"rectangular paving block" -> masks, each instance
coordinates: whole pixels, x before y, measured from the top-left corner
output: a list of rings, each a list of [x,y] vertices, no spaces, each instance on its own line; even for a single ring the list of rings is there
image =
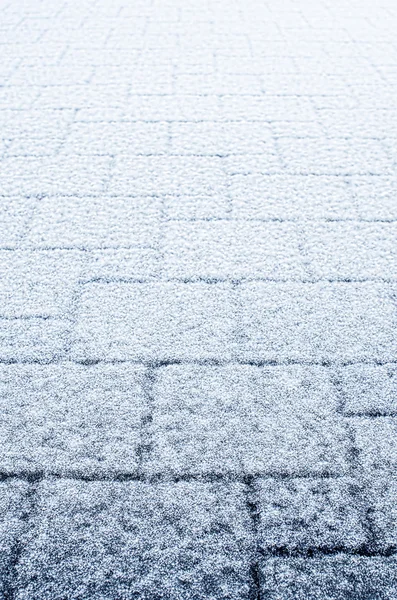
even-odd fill
[[[174,156],[164,157],[159,156],[147,157],[135,157],[122,156],[116,157],[109,188],[110,193],[144,195],[169,195],[176,194],[180,196],[193,195],[215,197],[227,195],[227,178],[222,166],[222,159],[218,157],[201,157],[197,156],[187,157]]]
[[[355,417],[348,421],[354,436],[354,442],[357,453],[358,464],[361,468],[363,473],[366,477],[381,476],[387,474],[393,474],[397,467],[397,419],[391,417],[373,418]]]
[[[45,197],[38,203],[27,234],[27,242],[32,245],[40,247],[52,246],[69,248],[74,247],[87,248],[129,246],[141,246],[152,247],[158,245],[161,208],[160,199],[148,197],[110,197],[106,196],[92,197],[83,197],[79,196],[65,197]]]
[[[65,353],[68,343],[71,324],[68,320],[36,318],[9,319],[0,319],[0,360],[5,361],[41,361],[46,362],[61,358]]]
[[[2,170],[0,174],[0,187],[5,194],[16,195],[39,195],[43,194],[54,195],[62,194],[81,195],[103,192],[105,185],[109,178],[111,160],[110,157],[94,156],[77,157],[73,156],[58,156],[45,157],[11,157],[2,159]]]
[[[360,514],[353,497],[354,481],[345,478],[329,479],[292,479],[287,480],[273,479],[261,479],[256,482],[256,494],[259,510],[259,527],[258,531],[260,548],[265,552],[296,552],[316,549],[331,550],[336,547],[352,550],[358,548],[366,542],[366,534],[360,519]]]
[[[27,224],[32,213],[36,202],[35,198],[7,196],[0,199],[0,248],[13,248],[18,246],[21,242],[26,229]]]
[[[167,218],[179,220],[212,219],[225,219],[230,217],[230,201],[226,194],[221,195],[167,195],[163,197],[164,214]]]
[[[322,223],[304,224],[302,234],[302,252],[305,258],[310,275],[316,278],[341,279],[375,279],[384,280],[397,278],[397,223],[368,223],[337,222],[333,223]]]
[[[153,154],[164,153],[168,147],[169,136],[167,123],[133,122],[125,121],[121,122],[102,122],[100,126],[101,136],[97,135],[98,127],[97,123],[86,123],[78,122],[73,125],[62,150],[66,153],[89,155],[113,155],[126,154],[130,155],[137,154]]]
[[[297,175],[263,175],[259,170],[247,174],[235,174],[230,179],[230,194],[232,201],[232,214],[235,219],[260,219],[295,220],[345,218],[357,218],[357,211],[352,193],[347,178],[331,176]]]
[[[67,317],[71,308],[72,298],[78,284],[78,280],[82,272],[84,258],[79,252],[45,251],[36,252],[17,250],[5,250],[0,252],[0,316],[12,318],[19,317]]]
[[[374,282],[351,283],[339,282],[296,283],[250,282],[243,283],[237,291],[240,304],[240,345],[239,356],[246,360],[274,360],[335,361],[375,359],[390,360],[396,356],[397,346],[395,331],[397,320],[392,286]]]
[[[367,220],[397,220],[397,204],[395,200],[397,193],[397,178],[394,173],[390,175],[353,177],[352,180],[352,191],[356,199],[357,208],[360,218]]]
[[[170,130],[171,138],[171,151],[176,154],[197,155],[253,154],[261,154],[265,153],[276,154],[276,149],[269,124],[244,122],[240,123],[205,122],[191,123],[173,123]]]
[[[0,481],[0,593],[3,598],[8,598],[12,588],[13,569],[18,553],[17,545],[19,537],[21,536],[30,507],[28,497],[29,485],[27,482],[15,479]]]
[[[108,280],[145,279],[154,278],[158,276],[161,262],[159,252],[151,248],[131,248],[127,249],[111,248],[102,248],[104,249],[92,250],[88,253],[86,262],[82,276],[85,282],[100,279]]]
[[[47,480],[38,487],[38,508],[31,529],[24,538],[23,551],[18,564],[16,599],[25,600],[33,598],[98,597],[114,600],[122,598],[177,598],[183,600],[226,599],[249,600],[249,574],[252,546],[251,524],[245,504],[244,486],[236,483],[179,482],[152,485],[139,482],[87,482],[68,480],[57,481]]]
[[[2,416],[0,420],[0,471],[11,473],[42,472],[48,473],[90,475],[101,473],[131,473],[137,470],[139,459],[138,453],[141,421],[147,410],[144,388],[144,368],[128,364],[84,366],[66,363],[58,365],[0,365],[1,382],[0,399]]]
[[[393,171],[393,164],[382,144],[379,140],[354,138],[343,139],[334,137],[322,139],[283,137],[278,140],[278,147],[286,169],[295,173],[302,173],[332,175],[355,174],[369,175],[374,174],[382,175]]]
[[[354,365],[348,365],[340,369],[337,374],[343,400],[343,413],[349,416],[360,415],[376,416],[383,415],[397,415],[397,366],[394,364],[374,365],[366,364],[356,364]]]
[[[209,285],[201,282],[188,284],[184,283],[159,282],[155,283],[131,283],[87,284],[83,288],[74,334],[73,357],[78,360],[100,359],[105,360],[124,359],[147,360],[196,360],[220,358],[229,360],[234,349],[233,329],[234,325],[233,308],[231,297],[231,286],[227,284]]]
[[[97,473],[132,472],[137,468],[139,460],[138,454],[141,420],[147,412],[147,403],[144,388],[144,368],[128,364],[84,366],[65,363],[58,365],[0,365],[1,384],[0,389],[0,400],[2,416],[0,422],[0,471],[10,473],[43,472],[48,473],[90,475]]]
[[[346,469],[347,434],[336,414],[338,399],[336,392],[329,380],[327,370],[320,367],[270,367],[266,368],[232,365],[224,367],[176,365],[162,368],[157,372],[153,395],[153,414],[150,428],[154,451],[147,466],[148,472],[170,472],[176,474],[228,473],[273,474],[343,473]]]
[[[373,543],[375,551],[389,552],[394,551],[397,546],[397,476],[393,473],[384,477],[374,478],[369,481],[367,502],[369,507],[369,516],[374,537]]]
[[[282,223],[272,222],[268,223],[236,221],[218,221],[216,222],[170,222],[165,225],[165,235],[163,243],[166,273],[170,277],[193,278],[197,277],[220,278],[260,277],[273,278],[301,278],[304,273],[303,259],[299,249],[300,243],[299,227],[292,223]]]
[[[360,600],[374,598],[381,600],[393,600],[397,593],[397,578],[396,574],[397,562],[395,557],[366,557],[337,554],[333,556],[320,556],[313,558],[266,558],[261,561],[260,572],[260,588],[262,596],[269,600]]]

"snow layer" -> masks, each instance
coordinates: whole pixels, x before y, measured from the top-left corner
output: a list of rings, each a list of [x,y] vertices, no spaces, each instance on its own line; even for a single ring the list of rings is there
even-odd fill
[[[397,498],[397,216],[396,3],[392,0],[228,0],[101,0],[0,0],[0,598],[6,600],[396,600]]]

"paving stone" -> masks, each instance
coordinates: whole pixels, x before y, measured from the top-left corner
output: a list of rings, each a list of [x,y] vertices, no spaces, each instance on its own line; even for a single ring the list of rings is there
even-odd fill
[[[397,413],[397,368],[395,364],[376,365],[360,364],[344,366],[338,373],[339,383],[344,401],[344,412],[348,415],[361,415],[365,414],[370,415],[393,415]]]
[[[83,197],[79,196],[69,197],[58,197],[46,197],[38,204],[27,235],[27,241],[32,245],[42,247],[50,246],[72,248],[70,247],[92,248],[114,246],[155,246],[158,242],[159,234],[161,202],[157,199],[148,197]]]
[[[343,426],[336,414],[338,397],[325,369],[320,367],[271,367],[265,368],[231,365],[225,367],[179,366],[162,367],[154,388],[154,408],[152,425],[153,451],[148,467],[149,471],[197,474],[204,473],[280,473],[284,474],[331,473],[343,473],[347,467],[346,459],[347,439]]]
[[[5,250],[0,252],[0,291],[1,317],[11,318],[24,317],[66,317],[71,309],[73,294],[76,289],[81,272],[84,258],[79,253],[56,251],[58,252],[44,251],[35,252],[27,251],[11,251]]]
[[[331,479],[291,479],[286,480],[272,479],[260,479],[256,485],[259,505],[259,533],[260,547],[265,551],[302,552],[319,548],[326,550],[335,548],[357,549],[368,540],[360,518],[360,514],[353,497],[354,481],[345,478]]]
[[[29,489],[29,483],[15,479],[10,479],[0,482],[0,593],[5,599],[9,595],[13,579],[13,570],[16,556],[18,552],[17,548],[19,536],[21,535],[24,527],[26,517],[29,512],[29,502],[27,496]]]
[[[216,222],[179,222],[166,224],[164,245],[165,271],[169,277],[193,278],[198,277],[217,277],[221,278],[260,277],[279,279],[301,278],[304,274],[303,260],[299,250],[300,237],[298,227],[292,223],[272,223],[218,221]]]
[[[265,176],[258,170],[249,174],[234,175],[231,179],[230,186],[230,193],[232,200],[234,218],[241,219],[250,219],[254,218],[267,220],[274,219],[284,220],[291,219],[299,220],[316,219],[352,219],[357,218],[357,211],[348,180],[342,177],[328,176],[313,176],[275,175]]]
[[[221,356],[229,360],[233,350],[233,308],[231,298],[231,288],[229,284],[210,285],[203,283],[186,284],[182,283],[157,283],[127,284],[88,284],[83,288],[74,335],[73,356],[79,360],[94,359],[110,360],[127,359],[160,361],[165,360],[196,360],[215,359]]]
[[[391,417],[377,418],[363,418],[357,417],[349,420],[350,426],[353,431],[358,463],[365,477],[380,477],[394,472],[397,465],[397,420]]]
[[[90,597],[101,597],[115,600],[121,598],[204,598],[245,600],[249,598],[248,580],[252,538],[250,522],[245,505],[244,487],[240,484],[185,482],[152,485],[139,482],[79,482],[71,480],[49,481],[40,484],[38,492],[38,510],[31,531],[26,535],[23,552],[18,565],[19,580],[16,597],[20,600],[31,598],[62,598],[66,592],[69,598]]]
[[[391,476],[377,478],[372,480],[368,486],[369,493],[368,502],[371,525],[374,533],[373,547],[373,551],[381,551],[385,553],[394,551],[397,546],[397,479],[393,473]]]
[[[116,365],[82,366],[66,363],[62,365],[0,365],[1,381],[0,401],[2,406],[2,417],[0,421],[0,471],[10,473],[43,472],[48,473],[90,475],[101,473],[125,472],[130,473],[136,471],[139,462],[138,449],[140,442],[140,424],[147,411],[143,380],[144,369],[128,364]]]
[[[32,213],[35,203],[35,198],[17,197],[2,197],[0,201],[0,248],[15,248],[20,244],[26,229],[27,224]]]
[[[70,329],[70,322],[60,319],[47,319],[34,317],[26,319],[0,319],[0,360],[5,361],[42,361],[46,362],[57,359],[64,356],[67,348]]]
[[[397,277],[397,223],[363,223],[337,222],[339,223],[311,224],[306,224],[303,229],[302,251],[308,264],[308,268],[313,277],[334,279],[393,279]]]
[[[301,558],[274,558],[264,559],[261,564],[261,593],[270,600],[361,600],[365,598],[373,598],[377,600],[393,600],[397,591],[396,562],[395,557],[364,557],[339,554],[335,556],[327,556],[309,559]]]
[[[254,282],[242,284],[238,292],[240,304],[240,345],[239,356],[248,360],[344,361],[349,360],[386,360],[395,355],[397,349],[394,333],[396,314],[392,296],[392,287],[385,284],[378,284],[373,282],[359,283],[287,283]]]

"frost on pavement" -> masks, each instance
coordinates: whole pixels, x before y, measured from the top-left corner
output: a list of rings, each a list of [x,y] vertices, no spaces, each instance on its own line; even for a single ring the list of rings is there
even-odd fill
[[[397,77],[397,4],[392,0],[228,0],[101,0],[0,0],[0,597],[9,600],[396,600],[397,596]]]

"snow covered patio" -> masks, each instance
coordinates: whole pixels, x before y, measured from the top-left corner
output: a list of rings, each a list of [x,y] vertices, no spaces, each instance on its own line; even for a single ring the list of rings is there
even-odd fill
[[[397,600],[397,2],[391,0],[0,0],[0,599],[5,600]]]

